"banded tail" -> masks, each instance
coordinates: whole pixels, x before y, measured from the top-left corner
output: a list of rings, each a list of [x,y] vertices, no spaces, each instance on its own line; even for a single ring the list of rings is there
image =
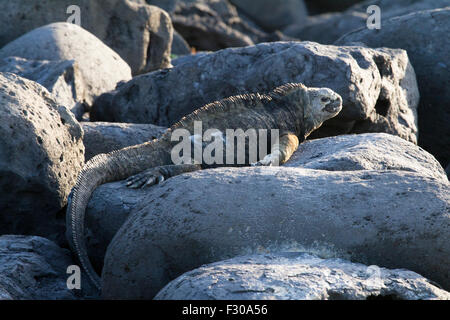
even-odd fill
[[[97,155],[87,162],[79,175],[76,183],[72,190],[69,200],[66,217],[67,235],[69,241],[75,250],[82,267],[85,271],[92,282],[100,291],[101,287],[101,280],[99,275],[95,271],[89,259],[84,234],[84,228],[85,212],[89,201],[94,190],[99,186],[106,183],[123,180],[131,176],[141,172],[149,168],[165,164],[164,143],[160,140],[130,147],[104,154]]]

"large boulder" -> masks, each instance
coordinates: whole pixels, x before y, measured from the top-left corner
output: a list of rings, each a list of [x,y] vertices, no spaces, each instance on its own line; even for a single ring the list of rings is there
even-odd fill
[[[441,9],[419,12],[391,19],[383,23],[382,29],[378,31],[365,29],[350,33],[338,40],[337,44],[343,45],[355,42],[363,42],[371,47],[387,46],[388,47],[407,49],[408,54],[415,69],[421,97],[419,109],[419,144],[434,155],[444,167],[450,162],[450,90],[447,90],[450,86],[450,40],[448,36],[450,32],[450,7],[446,9]]]
[[[343,35],[353,30],[365,27],[368,16],[365,12],[362,12],[351,10],[340,13],[325,13],[309,17],[305,23],[299,25],[293,24],[285,28],[283,31],[286,35],[306,41],[312,41],[324,44],[332,44]]]
[[[446,182],[448,180],[444,170],[436,159],[430,154],[418,146],[412,143],[393,135],[382,133],[371,133],[369,134],[345,135],[320,139],[310,140],[300,144],[299,148],[288,161],[284,166],[333,171],[378,170],[401,170],[419,173]]]
[[[282,28],[294,23],[301,24],[306,21],[308,14],[306,7],[303,0],[287,0],[283,1],[265,0],[254,1],[242,0],[230,0],[231,3],[257,23],[261,27],[268,31],[282,30]]]
[[[0,124],[0,234],[28,234],[48,236],[53,239],[64,232],[64,217],[56,215],[66,204],[69,193],[84,162],[84,148],[82,138],[83,134],[82,129],[71,113],[66,107],[58,105],[53,99],[52,95],[43,87],[35,82],[22,78],[10,73],[0,73],[0,116],[2,120]]]
[[[183,64],[187,62],[191,62],[196,61],[199,57],[204,56],[212,52],[196,52],[198,53],[187,55],[183,55],[185,56],[178,57],[172,60],[172,64],[173,66],[177,66]],[[114,92],[114,94],[110,93],[111,94],[110,98],[112,99],[107,102],[107,103],[111,103],[112,101],[113,95],[117,92]],[[101,111],[106,111],[107,113],[107,109],[105,110],[101,109]],[[100,108],[96,109],[99,110],[100,112]],[[95,110],[95,109],[93,110],[94,112]]]
[[[66,249],[62,249],[52,242],[44,238],[33,236],[23,236],[5,235],[0,237],[0,300],[70,300],[79,299],[83,297],[95,297],[95,292],[92,287],[84,278],[84,274],[81,276],[81,290],[69,290],[67,286],[67,279],[71,275],[67,273],[67,268],[74,264],[71,257],[70,251]]]
[[[105,255],[108,246],[117,232],[125,222],[134,208],[140,204],[148,192],[148,189],[133,189],[126,187],[125,183],[121,182],[115,182],[102,185],[95,190],[86,210],[85,233],[86,242],[87,242],[88,255],[95,269],[100,273],[103,267]]]
[[[51,93],[58,104],[65,106],[70,109],[77,119],[81,119],[85,110],[86,92],[89,92],[84,83],[83,76],[79,70],[78,63],[73,60],[50,61],[46,60],[29,60],[17,57],[9,57],[0,60],[0,72],[7,72],[14,73],[24,78],[37,82],[43,86]]]
[[[24,0],[20,1],[0,1],[0,47],[5,45],[22,35],[34,29],[51,23],[67,21],[73,11],[68,11],[74,4],[80,8],[81,26],[103,41],[123,58],[131,67],[134,74],[147,72],[170,66],[170,51],[173,29],[170,18],[166,12],[156,7],[147,5],[145,1],[117,0],[40,0],[38,4],[33,0]],[[78,43],[76,47],[84,47],[76,41],[72,43]],[[92,54],[91,50],[87,50],[88,54]]]
[[[290,82],[300,82],[309,87],[328,87],[340,94],[343,99],[343,109],[337,117],[325,123],[313,136],[318,137],[345,133],[378,132],[388,132],[413,142],[417,142],[416,112],[419,96],[414,71],[404,50],[388,49],[372,49],[361,47],[348,47],[326,46],[308,42],[278,42],[266,43],[244,48],[228,49],[213,53],[190,57],[184,62],[171,69],[167,69],[136,77],[121,87],[107,99],[100,99],[93,109],[92,120],[99,121],[146,123],[168,126],[176,122],[183,116],[208,103],[234,95],[252,92],[267,92],[280,85]]]
[[[89,32],[74,24],[64,23],[56,23],[38,28],[22,36],[0,49],[0,59],[15,56],[33,60],[73,60],[78,63],[79,70],[88,89],[85,93],[85,97],[87,104],[92,104],[94,98],[103,93],[114,89],[119,81],[127,81],[131,79],[131,71],[127,63],[120,58],[120,56],[108,47],[101,41]]]
[[[238,257],[204,266],[184,274],[171,282],[158,293],[154,300],[369,300],[373,299],[430,300],[450,300],[450,293],[437,287],[418,274],[407,270],[391,270],[374,266],[368,266],[339,259],[322,259],[315,255],[302,252],[288,252],[286,253],[263,254]]]
[[[191,54],[191,49],[189,45],[183,37],[175,30],[174,31],[173,36],[173,40],[172,44],[171,51],[172,56],[178,56],[187,55]]]
[[[309,17],[306,23],[289,25],[283,32],[290,36],[303,40],[314,41],[324,44],[331,44],[347,33],[362,28],[367,29],[367,22],[369,15],[367,12],[368,7],[372,5],[377,5],[381,11],[381,27],[383,28],[384,22],[394,17],[403,15],[423,10],[429,10],[449,6],[448,0],[398,0],[394,1],[388,0],[369,0],[357,4],[340,13],[325,13]],[[336,3],[341,3],[341,1],[333,1]]]
[[[382,20],[390,19],[391,18],[408,14],[420,11],[441,8],[450,6],[448,0],[398,0],[394,1],[388,0],[367,0],[365,1],[361,1],[348,9],[350,11],[366,12],[368,7],[371,5],[375,5],[381,8],[381,16]]]
[[[106,153],[116,150],[150,141],[159,137],[168,129],[161,127],[148,124],[138,124],[116,123],[94,122],[81,122],[84,132],[84,136],[83,140],[85,147],[85,161],[87,161],[97,154]]]
[[[362,171],[340,172],[281,167],[263,167],[259,168],[227,168],[199,171],[174,177],[147,191],[140,204],[135,207],[108,247],[102,274],[102,294],[104,298],[127,298],[136,299],[151,298],[174,278],[204,264],[258,251],[273,252],[288,249],[329,251],[339,257],[362,263],[390,268],[407,268],[441,284],[446,289],[450,288],[448,261],[450,261],[450,246],[448,240],[450,232],[450,183],[406,171]]]
[[[241,14],[228,0],[147,0],[149,4],[158,6],[169,12],[175,28],[188,43],[196,50],[205,51],[213,51],[229,47],[236,47],[250,45],[257,43],[273,41],[279,41],[291,39],[285,36],[279,31],[267,33],[246,16]]]
[[[254,41],[247,35],[229,25],[226,18],[219,15],[216,11],[206,4],[200,3],[179,3],[171,16],[175,28],[191,46],[199,50],[217,50],[229,47],[239,47],[253,45]]]
[[[347,135],[313,140],[304,142],[284,166],[333,171],[380,170],[400,170],[416,172],[446,183],[447,179],[440,165],[434,157],[419,147],[393,135],[373,134]],[[128,217],[134,208],[143,202],[146,190],[126,188],[122,182],[103,184],[95,190],[86,211],[86,234],[89,256],[98,270],[102,269],[106,249],[116,233]]]

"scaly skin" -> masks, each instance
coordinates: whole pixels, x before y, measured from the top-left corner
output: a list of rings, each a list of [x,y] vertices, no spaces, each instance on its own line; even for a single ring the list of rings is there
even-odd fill
[[[342,98],[330,89],[307,88],[301,84],[286,84],[266,94],[249,94],[231,97],[207,105],[184,117],[167,131],[160,139],[105,154],[97,155],[86,164],[80,174],[70,196],[67,213],[67,227],[68,237],[78,256],[81,265],[97,288],[101,289],[100,278],[94,270],[89,260],[84,235],[84,220],[86,207],[93,192],[100,184],[128,179],[128,187],[144,187],[158,183],[175,175],[210,167],[217,167],[197,164],[173,165],[170,153],[176,142],[171,141],[171,133],[177,129],[187,129],[190,133],[194,132],[194,121],[202,121],[203,130],[214,128],[224,132],[228,129],[267,129],[279,129],[281,135],[279,142],[269,147],[271,153],[251,165],[271,165],[284,163],[313,130],[317,129],[325,121],[337,115],[342,108]],[[247,160],[246,165],[250,165]]]

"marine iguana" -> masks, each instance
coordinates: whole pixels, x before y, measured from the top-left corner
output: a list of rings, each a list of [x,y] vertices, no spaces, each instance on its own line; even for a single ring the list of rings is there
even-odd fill
[[[194,121],[201,121],[204,128],[214,128],[223,132],[227,129],[238,129],[247,130],[253,128],[257,130],[264,129],[268,130],[277,129],[281,132],[278,142],[268,148],[270,153],[255,163],[245,163],[245,165],[263,165],[282,164],[288,160],[301,142],[314,130],[320,127],[324,121],[336,116],[342,110],[342,98],[329,88],[308,88],[301,84],[290,83],[279,87],[266,94],[246,94],[231,97],[208,104],[186,116],[167,130],[163,136],[150,142],[95,156],[85,164],[70,195],[67,213],[67,234],[82,266],[96,287],[101,290],[100,278],[94,270],[88,258],[84,229],[85,211],[92,193],[100,184],[127,179],[126,184],[131,188],[147,187],[179,174],[214,167],[203,164],[187,164],[173,165],[171,158],[171,151],[175,144],[170,138],[175,129],[186,129],[193,133]]]

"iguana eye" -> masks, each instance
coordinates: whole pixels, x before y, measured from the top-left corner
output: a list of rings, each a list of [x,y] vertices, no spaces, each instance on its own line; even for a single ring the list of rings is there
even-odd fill
[[[322,97],[321,100],[323,102],[328,102],[330,99],[327,97]]]

